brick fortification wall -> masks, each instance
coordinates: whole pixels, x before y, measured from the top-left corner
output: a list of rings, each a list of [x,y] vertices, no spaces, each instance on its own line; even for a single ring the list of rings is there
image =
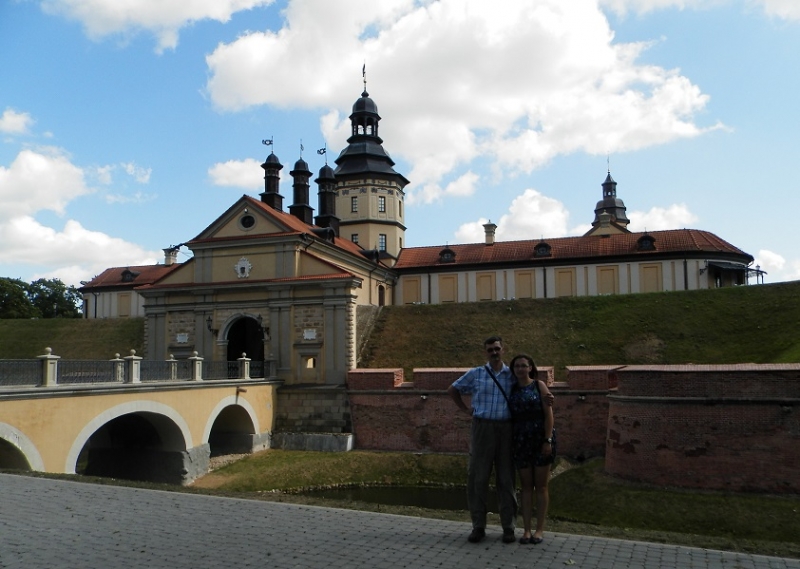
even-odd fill
[[[459,411],[445,390],[467,370],[463,368],[426,368],[414,370],[414,383],[404,382],[403,369],[357,369],[349,371],[347,383],[356,449],[428,452],[468,452],[470,423],[469,417]],[[559,452],[574,457],[602,456],[605,449],[605,424],[608,414],[608,387],[616,367],[582,367],[574,368],[576,391],[569,383],[554,383],[550,387],[556,397],[556,423]],[[553,368],[540,368],[540,380],[547,382],[553,375]]]
[[[757,365],[739,364],[712,366],[630,366],[617,370],[619,385],[617,392],[609,396],[608,435],[605,466],[607,472],[623,477],[664,485],[737,491],[762,491],[778,493],[800,493],[800,407],[800,364]]]
[[[607,472],[626,478],[657,484],[698,488],[800,493],[800,415],[800,364],[766,365],[751,364],[730,366],[591,366],[569,367],[567,381],[550,385],[556,397],[555,414],[559,454],[575,458],[605,456]],[[445,391],[466,369],[414,369],[414,383],[405,382],[402,369],[356,369],[348,373],[347,387],[356,449],[467,453],[470,419],[458,410]],[[540,380],[552,378],[552,368],[540,370]]]

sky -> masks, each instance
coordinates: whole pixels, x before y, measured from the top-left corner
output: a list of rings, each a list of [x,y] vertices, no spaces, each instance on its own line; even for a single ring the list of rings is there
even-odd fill
[[[497,240],[534,239],[581,235],[589,229],[609,169],[634,231],[691,228],[709,231],[753,256],[768,283],[800,279],[800,254],[794,216],[800,213],[800,103],[800,0],[336,0],[0,0],[0,276],[23,279],[56,278],[76,286],[108,268],[164,262],[163,249],[195,238],[243,194],[256,197],[264,190],[262,163],[272,149],[284,165],[280,189],[286,210],[292,199],[290,169],[301,156],[315,174],[346,146],[351,108],[366,86],[381,115],[380,134],[398,172],[406,176],[406,247],[482,242],[487,221],[497,224]],[[183,246],[178,260],[186,261],[192,253]],[[311,206],[317,207],[316,186],[312,185]]]

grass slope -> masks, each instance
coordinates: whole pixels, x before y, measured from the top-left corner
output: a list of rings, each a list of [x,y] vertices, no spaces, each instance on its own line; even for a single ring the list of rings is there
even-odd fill
[[[358,367],[403,367],[408,378],[413,367],[467,367],[483,361],[482,340],[497,333],[505,339],[507,354],[522,352],[531,354],[540,366],[555,366],[557,378],[564,379],[566,366],[614,364],[747,363],[800,362],[800,281],[781,284],[692,291],[610,296],[512,300],[483,303],[436,305],[393,306],[383,308]]]
[[[438,305],[384,306],[359,362],[359,367],[404,367],[409,378],[413,367],[467,367],[483,361],[482,340],[489,335],[500,334],[505,340],[508,353],[529,352],[540,365],[555,366],[557,378],[564,378],[566,365],[677,363],[771,363],[800,362],[800,281],[788,283],[707,290],[593,297],[579,297]],[[111,359],[116,352],[126,356],[132,348],[144,355],[144,319],[91,319],[0,320],[0,359],[27,359],[43,354],[46,346],[65,359]]]
[[[116,353],[126,357],[132,348],[140,355],[144,355],[144,318],[120,319],[57,319],[0,319],[0,359],[30,359],[43,354],[46,347],[52,348],[54,354],[70,360],[99,360],[112,359]]]

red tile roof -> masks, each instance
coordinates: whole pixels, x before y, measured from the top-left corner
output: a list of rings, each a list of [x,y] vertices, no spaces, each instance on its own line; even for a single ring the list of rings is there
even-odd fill
[[[552,239],[497,242],[491,245],[480,243],[409,248],[403,249],[394,268],[398,270],[409,269],[422,269],[436,266],[444,268],[449,266],[462,267],[466,265],[484,265],[496,263],[529,263],[533,261],[551,264],[560,261],[576,262],[581,259],[596,262],[604,258],[635,257],[659,257],[666,254],[672,256],[686,255],[695,258],[700,255],[725,259],[748,264],[753,261],[753,257],[713,234],[706,231],[691,229],[656,231],[644,233],[630,233],[557,238]],[[655,249],[639,250],[637,240],[645,234],[654,238]],[[551,255],[546,257],[534,257],[534,247],[543,242],[551,246]],[[455,261],[448,263],[440,262],[440,252],[446,247],[455,253]]]
[[[107,269],[95,277],[85,285],[78,289],[84,293],[90,290],[119,288],[121,289],[138,287],[139,286],[152,284],[181,266],[181,263],[175,263],[171,265],[163,265],[163,264],[139,266],[115,267]],[[135,275],[133,279],[128,281],[123,281],[123,273],[128,270]]]
[[[200,238],[199,235],[187,243],[187,245],[212,241],[216,242],[228,239],[236,241],[246,239],[257,239],[262,238],[266,235],[272,236],[308,234],[315,237],[314,229],[322,229],[314,225],[308,225],[290,213],[276,210],[267,204],[250,196],[244,195],[243,200],[247,202],[247,206],[256,208],[270,217],[279,225],[284,227],[285,231],[280,233],[260,234],[249,234],[245,236],[233,236],[229,238]],[[335,237],[333,245],[363,258],[363,248],[350,240]]]

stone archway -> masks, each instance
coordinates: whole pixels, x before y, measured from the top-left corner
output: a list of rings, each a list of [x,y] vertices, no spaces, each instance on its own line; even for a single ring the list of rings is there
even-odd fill
[[[227,361],[235,361],[242,356],[242,353],[246,353],[247,357],[254,361],[264,361],[264,334],[263,329],[259,323],[255,318],[248,316],[243,316],[235,321],[228,327],[226,336],[227,340]]]

